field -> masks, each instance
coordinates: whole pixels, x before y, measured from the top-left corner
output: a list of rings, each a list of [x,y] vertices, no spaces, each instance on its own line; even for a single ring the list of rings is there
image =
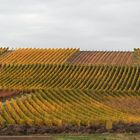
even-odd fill
[[[132,52],[128,52],[114,51],[115,52],[109,51],[111,52],[103,51],[80,51],[76,53],[75,54],[74,56],[69,58],[68,61],[69,62],[73,64],[77,64],[88,65],[93,64],[91,65],[99,64],[97,65],[102,64],[100,65],[104,64],[105,65],[107,64],[116,65],[114,64],[119,65],[131,65],[133,64],[132,60],[132,56],[133,56]]]
[[[48,134],[64,133],[81,134],[106,133],[104,132],[121,133],[136,133],[140,132],[140,65],[140,49],[135,49],[131,52],[125,52],[117,51],[119,52],[95,51],[80,51],[80,49],[68,48],[70,49],[22,49],[10,50],[7,48],[0,48],[0,135],[13,135]]]

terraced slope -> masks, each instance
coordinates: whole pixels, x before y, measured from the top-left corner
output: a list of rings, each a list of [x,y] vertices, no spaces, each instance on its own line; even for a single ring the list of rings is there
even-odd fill
[[[6,55],[2,57],[0,57],[0,63],[3,64],[51,64],[49,63],[54,64],[61,64],[65,62],[71,55],[79,51],[79,49],[32,49],[26,48],[28,49],[18,49],[13,51],[7,55]]]
[[[0,105],[0,113],[1,111],[0,120],[0,125],[13,124],[17,124],[24,125],[22,124],[35,125],[45,125],[50,126],[54,125],[58,126],[67,125],[78,125],[76,126],[86,125],[88,126],[97,123],[104,123],[111,120],[113,122],[117,122],[122,121],[127,123],[130,122],[140,122],[138,113],[137,116],[134,116],[133,113],[126,113],[123,111],[118,110],[117,108],[110,104],[110,106],[107,105],[102,102],[101,96],[99,96],[96,92],[83,90],[75,90],[53,89],[51,90],[39,90],[34,93],[29,95],[23,96],[21,98],[11,99],[9,102],[8,100],[4,103]],[[130,96],[126,95],[126,99],[130,97],[131,95]],[[102,93],[101,91],[100,94]]]
[[[54,88],[73,89],[92,89],[102,91],[140,91],[140,67],[138,66],[101,66],[97,65],[91,66],[81,66],[65,64],[61,65],[49,65],[37,64],[35,65],[2,65],[0,68],[0,89],[15,89],[19,90],[40,89]]]
[[[90,64],[94,65],[96,64],[113,65],[132,65],[132,52],[129,52],[125,51],[127,52],[115,51],[109,51],[111,52],[107,51],[81,51],[75,54],[70,58],[69,58],[67,62],[74,64],[90,65]]]

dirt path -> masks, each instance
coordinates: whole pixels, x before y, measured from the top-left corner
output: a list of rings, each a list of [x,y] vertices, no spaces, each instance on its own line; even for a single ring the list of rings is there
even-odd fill
[[[48,136],[0,136],[0,140],[55,140],[55,139]]]

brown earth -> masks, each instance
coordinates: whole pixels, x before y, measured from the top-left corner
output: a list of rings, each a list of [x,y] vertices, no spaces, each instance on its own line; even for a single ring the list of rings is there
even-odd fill
[[[117,97],[106,96],[108,97],[103,97],[102,99],[102,103],[104,103],[106,105],[112,107],[110,108],[114,108],[118,110],[123,112],[132,114],[138,116],[140,113],[140,107],[139,109],[140,105],[140,96],[126,96],[122,97],[124,96],[119,97],[115,96]]]
[[[9,101],[12,97],[13,98],[18,96],[19,97],[24,94],[26,93],[27,94],[31,92],[32,91],[20,91],[16,90],[12,91],[4,90],[0,90],[0,101],[4,101],[8,99]]]
[[[120,51],[81,51],[77,53],[70,57],[67,61],[68,63],[77,64],[103,64],[120,65],[132,65],[132,59],[133,53],[128,51],[124,52]]]

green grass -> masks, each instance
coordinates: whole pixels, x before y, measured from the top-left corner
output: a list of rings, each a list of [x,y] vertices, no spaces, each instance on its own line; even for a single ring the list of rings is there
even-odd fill
[[[39,135],[23,136],[0,136],[0,140],[140,140],[140,134],[94,134],[80,135],[64,134],[66,135],[62,134],[64,135]]]
[[[79,135],[75,136],[71,135],[59,135],[53,136],[54,140],[140,140],[140,133],[138,136],[138,134],[136,135],[132,134],[134,135],[126,134],[96,134],[94,135]]]

